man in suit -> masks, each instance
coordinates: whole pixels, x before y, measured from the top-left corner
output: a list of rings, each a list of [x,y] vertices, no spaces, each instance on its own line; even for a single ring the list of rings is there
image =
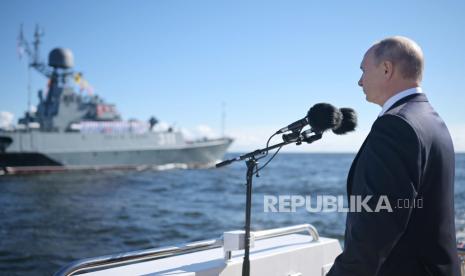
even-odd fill
[[[360,212],[350,210],[347,215],[344,250],[336,259],[327,276],[460,276],[456,247],[454,212],[454,176],[455,158],[453,146],[447,127],[428,101],[420,86],[424,61],[421,48],[413,41],[404,37],[391,37],[374,44],[366,53],[361,64],[362,75],[358,83],[363,89],[367,101],[381,106],[382,110],[372,126],[371,130],[355,158],[349,172],[347,183],[347,192],[349,196],[371,197],[368,204],[373,211],[383,197],[389,200],[381,202],[384,207],[378,212],[370,212],[362,208]]]

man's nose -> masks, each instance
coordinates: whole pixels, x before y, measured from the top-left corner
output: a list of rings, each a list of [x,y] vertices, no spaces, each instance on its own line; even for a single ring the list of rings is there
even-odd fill
[[[364,87],[363,86],[362,78],[360,78],[358,82],[358,84],[360,87]]]

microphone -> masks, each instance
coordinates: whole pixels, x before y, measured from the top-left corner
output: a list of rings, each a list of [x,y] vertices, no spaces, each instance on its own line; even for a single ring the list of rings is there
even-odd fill
[[[335,128],[339,126],[342,120],[342,113],[335,107],[330,104],[326,103],[319,103],[311,107],[307,114],[307,116],[277,131],[276,134],[280,134],[288,131],[292,131],[299,130],[309,124],[314,132],[323,132],[329,129]]]
[[[343,116],[340,110],[332,105],[327,103],[318,103],[313,106],[308,112],[307,116],[309,124],[311,127],[312,131],[317,133],[321,133],[327,130],[332,129],[339,127],[342,121]]]
[[[276,132],[276,134],[280,134],[288,131],[292,131],[303,128],[304,127],[307,125],[308,125],[308,121],[307,117],[304,118],[299,120],[292,123],[286,127],[282,128]]]
[[[342,135],[355,130],[355,129],[357,125],[357,115],[354,109],[350,108],[341,108],[340,111],[342,114],[342,120],[339,126],[335,128],[332,129],[333,133],[338,135]]]

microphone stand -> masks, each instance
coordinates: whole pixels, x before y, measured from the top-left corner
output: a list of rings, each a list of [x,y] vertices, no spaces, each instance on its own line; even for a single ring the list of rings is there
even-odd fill
[[[251,217],[252,193],[252,182],[254,173],[257,173],[258,178],[258,160],[256,156],[264,154],[271,150],[293,143],[299,145],[303,142],[309,143],[309,144],[322,138],[322,133],[316,133],[313,135],[308,137],[304,137],[299,133],[298,137],[293,137],[289,140],[285,139],[285,141],[265,148],[256,150],[232,159],[226,160],[220,163],[216,164],[217,168],[225,166],[237,161],[247,160],[246,161],[247,170],[246,175],[247,186],[246,199],[245,221],[244,252],[244,259],[242,269],[242,276],[250,276],[250,239]]]

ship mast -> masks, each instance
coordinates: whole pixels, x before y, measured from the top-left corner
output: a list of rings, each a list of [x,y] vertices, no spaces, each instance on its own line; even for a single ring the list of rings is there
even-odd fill
[[[27,54],[28,60],[28,65],[36,70],[48,78],[50,78],[52,74],[51,70],[48,67],[40,58],[40,50],[41,38],[44,34],[43,30],[37,24],[35,30],[34,35],[33,48],[30,44],[24,37],[22,24],[21,23],[20,32],[18,38],[18,50]]]
[[[18,51],[20,58],[23,53],[27,56],[28,66],[28,105],[25,117],[20,119],[20,123],[25,124],[28,128],[29,122],[38,122],[42,130],[50,131],[58,129],[53,119],[58,113],[61,102],[61,96],[64,90],[69,90],[71,86],[67,85],[69,77],[73,74],[72,68],[73,64],[73,60],[72,53],[66,49],[57,48],[51,51],[49,55],[49,60],[48,64],[44,62],[40,54],[41,39],[45,34],[37,24],[34,33],[33,43],[28,42],[24,36],[22,24],[21,25],[17,43]],[[36,112],[30,112],[31,100],[31,84],[30,69],[32,68],[48,79],[48,85],[45,99],[39,90],[39,104]]]

